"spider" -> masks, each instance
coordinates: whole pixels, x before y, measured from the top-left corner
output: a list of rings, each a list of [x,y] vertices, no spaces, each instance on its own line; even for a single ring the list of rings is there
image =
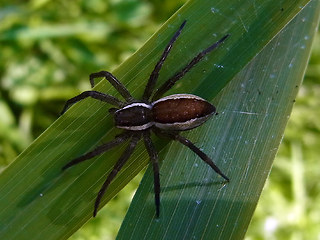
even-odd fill
[[[123,133],[119,134],[111,141],[99,146],[92,151],[72,160],[61,169],[64,170],[74,165],[92,158],[128,140],[130,141],[128,145],[115,165],[102,186],[97,196],[94,207],[93,216],[96,217],[100,202],[109,185],[127,161],[133,152],[139,140],[142,138],[151,161],[154,174],[154,188],[156,212],[157,219],[160,214],[160,179],[159,172],[158,155],[150,137],[151,130],[159,137],[165,137],[179,142],[191,149],[196,154],[217,173],[227,181],[229,180],[207,155],[198,148],[189,140],[179,134],[182,131],[189,130],[199,126],[209,119],[216,111],[215,107],[205,100],[197,96],[190,94],[176,94],[164,97],[161,97],[195,65],[207,54],[214,50],[228,38],[229,34],[226,35],[193,58],[185,67],[170,78],[159,88],[155,92],[155,86],[161,69],[168,55],[186,23],[186,19],[173,36],[165,48],[160,59],[155,66],[150,76],[141,100],[135,99],[121,82],[109,72],[105,71],[90,74],[90,82],[92,87],[94,87],[94,79],[100,77],[105,77],[122,96],[126,101],[122,101],[110,95],[95,91],[86,91],[68,100],[65,105],[61,115],[73,104],[89,97],[108,103],[117,107],[109,109],[109,113],[113,115],[116,128],[124,129]]]

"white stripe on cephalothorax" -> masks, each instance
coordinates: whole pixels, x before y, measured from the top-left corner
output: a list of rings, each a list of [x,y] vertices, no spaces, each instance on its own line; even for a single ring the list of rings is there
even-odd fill
[[[150,105],[145,103],[139,102],[135,102],[137,103],[132,103],[118,110],[120,110],[125,109],[133,107],[142,107],[150,109],[152,108],[152,105]]]
[[[149,128],[154,125],[154,122],[149,122],[147,123],[142,125],[136,126],[116,126],[117,128],[129,130],[134,131],[144,130]]]

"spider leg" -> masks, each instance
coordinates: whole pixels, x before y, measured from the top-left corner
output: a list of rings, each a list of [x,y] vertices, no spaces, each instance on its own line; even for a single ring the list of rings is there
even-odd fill
[[[122,143],[128,139],[132,135],[128,132],[125,132],[117,136],[111,141],[96,148],[92,151],[86,154],[72,160],[62,167],[62,170],[65,170],[74,165],[92,158],[105,152]]]
[[[207,54],[214,50],[216,48],[227,39],[230,35],[228,34],[201,52],[195,57],[180,71],[166,81],[155,93],[152,99],[152,102],[160,98],[166,92],[179,80],[195,65]]]
[[[156,150],[154,146],[150,137],[150,131],[148,130],[149,131],[145,131],[143,136],[145,145],[151,161],[153,165],[154,179],[154,189],[155,197],[156,213],[156,217],[159,218],[160,212],[160,181],[159,170],[158,155]]]
[[[97,213],[99,205],[104,194],[107,188],[111,182],[124,165],[129,158],[133,152],[141,136],[142,135],[138,134],[133,136],[129,144],[117,162],[105,181],[100,190],[96,199],[94,209],[93,216],[95,217]]]
[[[90,97],[116,106],[121,108],[121,107],[125,106],[125,103],[110,95],[105,94],[100,92],[94,91],[86,91],[68,100],[65,105],[61,113],[61,115],[65,113],[70,106],[86,98]]]
[[[222,177],[227,181],[229,181],[229,178],[224,174],[222,172],[214,162],[203,152],[197,147],[189,140],[186,138],[182,136],[177,133],[174,134],[161,131],[160,134],[168,137],[181,143],[186,146],[195,153],[206,163],[218,174]]]
[[[89,76],[92,89],[94,86],[94,78],[105,77],[112,85],[123,97],[127,102],[132,102],[134,99],[129,92],[125,86],[114,76],[109,72],[105,71],[101,71],[99,72],[93,73]]]
[[[159,72],[162,66],[168,55],[171,50],[174,43],[177,39],[181,32],[184,26],[185,26],[186,21],[185,19],[177,31],[175,32],[174,36],[173,36],[163,52],[161,57],[155,66],[153,71],[150,76],[146,87],[142,98],[143,101],[148,101],[153,91],[157,80],[159,75]]]

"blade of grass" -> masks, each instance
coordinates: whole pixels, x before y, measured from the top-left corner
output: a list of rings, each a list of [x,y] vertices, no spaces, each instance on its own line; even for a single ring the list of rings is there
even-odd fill
[[[0,220],[0,239],[66,239],[91,217],[93,205],[97,192],[108,173],[123,150],[125,146],[121,146],[97,158],[93,161],[89,161],[62,173],[61,168],[65,163],[91,149],[102,141],[111,140],[119,131],[115,130],[106,104],[89,99],[77,104],[61,117],[24,151],[0,176]],[[118,68],[113,72],[128,88],[136,96],[141,96],[146,80],[170,37],[183,20],[187,20],[187,27],[181,35],[161,72],[160,83],[186,64],[187,60],[226,33],[233,34],[225,44],[199,64],[183,81],[179,82],[171,92],[193,92],[212,100],[221,89],[298,13],[309,1],[305,0],[295,1],[256,1],[252,3],[245,3],[234,0],[226,2],[222,1],[214,3],[208,0],[192,0],[182,8],[138,51]],[[148,157],[141,143],[130,161],[109,188],[102,205],[106,203],[148,163]],[[95,89],[110,94],[117,95],[115,91],[103,80]],[[161,149],[166,145],[161,141],[157,141],[157,148]]]
[[[118,235],[119,239],[242,239],[245,234],[266,179],[270,171],[274,157],[277,151],[300,84],[301,84],[310,53],[312,39],[318,24],[320,6],[319,1],[313,1],[244,69],[239,73],[221,93],[214,100],[221,113],[204,126],[185,135],[198,143],[214,160],[217,164],[232,181],[224,186],[221,178],[197,157],[178,143],[173,143],[159,155],[163,160],[161,170],[162,195],[160,219],[154,220],[153,172],[149,167],[134,198]]]

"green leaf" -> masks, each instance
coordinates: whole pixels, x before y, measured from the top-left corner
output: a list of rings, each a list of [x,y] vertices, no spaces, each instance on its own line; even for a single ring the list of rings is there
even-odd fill
[[[113,127],[113,123],[106,104],[91,99],[87,99],[77,104],[55,122],[20,155],[0,176],[0,239],[66,239],[87,221],[91,218],[96,195],[103,182],[124,149],[125,144],[114,149],[92,160],[61,172],[61,167],[74,158],[113,138],[120,131]],[[137,52],[113,72],[138,99],[141,95],[147,80],[164,47],[183,20],[187,19],[187,25],[174,47],[162,70],[158,85],[163,82],[182,67],[200,51],[229,32],[232,36],[221,46],[200,63],[168,93],[194,93],[211,101],[243,67],[266,46],[276,34],[310,1],[306,0],[294,1],[270,1],[240,2],[236,0],[214,3],[208,0],[191,0],[183,7]],[[210,124],[192,132],[187,136],[198,143],[206,142],[203,147],[210,156],[215,152],[218,165],[234,180],[219,191],[224,200],[218,204],[219,208],[225,208],[224,203],[232,200],[241,202],[243,196],[236,190],[239,185],[238,179],[244,183],[248,174],[252,174],[251,165],[244,169],[234,163],[242,162],[250,151],[239,144],[248,141],[248,146],[256,144],[249,136],[254,126],[261,126],[261,115],[243,114],[241,111],[265,114],[263,120],[272,122],[268,110],[264,105],[237,102],[230,106],[230,95],[240,97],[230,92],[231,83],[222,95],[214,100],[219,109],[227,109],[212,121],[218,129],[212,128]],[[185,185],[185,180],[197,160],[193,154],[174,143],[166,146],[167,142],[156,139],[156,145],[159,150],[161,159],[174,159],[175,165],[181,161],[192,165],[183,165],[179,171],[186,169],[185,179],[180,178],[174,168],[162,169],[163,195],[161,220],[164,224],[166,214],[176,203],[175,195],[166,197],[165,193],[172,194],[176,188],[180,189],[180,185]],[[105,204],[148,164],[148,156],[141,142],[130,160],[110,186],[104,198],[101,207]],[[140,205],[148,207],[145,221],[151,221],[154,211],[152,190],[149,189],[147,203]],[[95,89],[112,95],[120,96],[104,79]],[[202,183],[204,178],[199,176],[202,167],[206,173],[211,174],[209,170],[199,163],[197,171],[192,174]],[[225,150],[232,142],[237,142],[238,157]],[[179,177],[175,184],[167,185],[164,176]],[[263,88],[262,97],[270,97],[274,87],[267,89]],[[278,132],[273,143],[274,149],[278,147],[279,137]],[[227,127],[221,127],[222,123],[228,123],[234,131],[227,131]],[[207,186],[219,187],[208,178]],[[203,193],[203,188],[191,187],[193,191]],[[304,52],[309,50],[310,38],[306,43]],[[188,210],[188,205],[180,208],[185,214]],[[236,88],[236,92],[243,92],[247,84],[242,88]],[[238,129],[248,129],[241,136]],[[185,198],[183,202],[189,204],[192,198]],[[266,171],[259,181],[264,182]],[[233,218],[234,225],[239,223],[237,218]],[[212,134],[218,137],[212,142]],[[189,155],[186,162],[184,152]],[[233,175],[234,169],[238,169],[237,174]],[[232,203],[239,208],[243,205]],[[279,83],[279,91],[284,90]],[[217,146],[214,152],[211,146]],[[252,120],[256,125],[250,125]],[[248,95],[241,95],[244,99]],[[277,101],[272,101],[271,106]]]
[[[183,135],[196,142],[210,156],[230,179],[230,183],[224,184],[221,177],[205,164],[194,154],[178,143],[173,143],[161,153],[162,165],[160,173],[162,186],[161,215],[159,219],[154,219],[154,213],[149,209],[154,209],[153,182],[152,168],[149,167],[135,196],[120,230],[117,239],[243,239],[258,201],[265,182],[271,169],[272,163],[282,138],[284,130],[290,115],[298,89],[302,81],[310,53],[311,39],[314,35],[319,18],[320,1],[313,1],[267,45],[265,49],[231,81],[227,87],[223,89],[213,101],[221,113],[203,126]]]

